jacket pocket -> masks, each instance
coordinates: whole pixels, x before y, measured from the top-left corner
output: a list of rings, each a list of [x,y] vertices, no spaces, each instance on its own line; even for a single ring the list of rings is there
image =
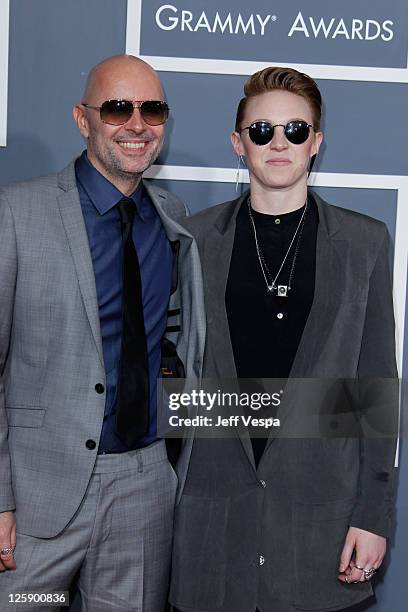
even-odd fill
[[[38,428],[42,426],[45,414],[45,409],[41,407],[10,407],[6,406],[9,427],[25,427]]]
[[[184,495],[180,503],[176,508],[170,600],[173,605],[180,608],[193,608],[201,610],[210,610],[221,606],[225,596],[226,567],[227,553],[226,533],[229,511],[229,499],[213,499],[193,497]]]
[[[349,526],[352,512],[356,502],[356,498],[348,498],[331,502],[315,503],[295,503],[293,510],[293,531],[295,579],[295,608],[302,610],[325,610],[331,608],[346,608],[370,595],[372,591],[369,583],[352,584],[352,588],[338,580],[340,558]]]

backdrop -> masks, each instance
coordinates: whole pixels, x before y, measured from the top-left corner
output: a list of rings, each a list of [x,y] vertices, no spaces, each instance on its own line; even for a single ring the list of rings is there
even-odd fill
[[[406,118],[408,95],[408,14],[405,0],[345,0],[336,3],[317,0],[207,0],[121,0],[9,0],[0,0],[0,183],[57,171],[82,150],[83,144],[71,117],[72,106],[81,96],[88,70],[105,57],[126,51],[143,56],[159,70],[171,108],[166,145],[156,166],[149,173],[162,185],[182,196],[193,212],[235,196],[236,161],[228,140],[246,76],[267,64],[293,65],[317,79],[325,102],[324,121],[325,142],[312,177],[316,190],[331,202],[365,212],[386,222],[394,242],[394,288],[397,323],[397,356],[401,374],[406,378],[408,341],[404,341],[406,314],[408,227],[408,122]],[[408,548],[408,451],[402,439],[395,533],[385,579],[378,577],[377,601],[360,609],[385,612],[404,612],[407,606],[408,589],[405,571]]]

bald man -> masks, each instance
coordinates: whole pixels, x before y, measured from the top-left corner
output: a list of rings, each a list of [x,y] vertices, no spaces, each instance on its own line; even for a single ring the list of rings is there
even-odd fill
[[[176,221],[186,215],[186,209],[175,196],[142,180],[143,173],[156,160],[163,143],[168,108],[158,76],[148,64],[133,56],[117,56],[104,61],[91,70],[82,100],[73,108],[74,119],[86,143],[86,151],[59,174],[3,187],[0,196],[0,610],[33,610],[29,594],[40,592],[48,596],[42,610],[58,610],[63,602],[55,592],[68,590],[77,576],[83,610],[161,612],[166,606],[174,508],[177,478],[157,428],[157,380],[160,374],[193,377],[200,376],[204,339],[203,303],[198,253],[192,238]]]

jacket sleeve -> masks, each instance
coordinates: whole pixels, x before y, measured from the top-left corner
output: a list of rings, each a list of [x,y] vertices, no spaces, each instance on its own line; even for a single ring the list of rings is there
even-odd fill
[[[350,525],[386,537],[390,534],[394,504],[393,483],[395,470],[396,444],[398,429],[399,405],[399,388],[395,349],[395,334],[389,254],[389,239],[387,230],[384,226],[377,258],[370,277],[368,297],[358,370],[358,389],[362,431],[360,442],[360,461],[359,494]]]
[[[5,403],[4,371],[9,349],[13,315],[14,299],[17,275],[17,253],[15,229],[12,215],[9,204],[4,194],[0,192],[0,512],[14,510],[15,506],[11,478],[11,469],[8,442],[8,424]]]

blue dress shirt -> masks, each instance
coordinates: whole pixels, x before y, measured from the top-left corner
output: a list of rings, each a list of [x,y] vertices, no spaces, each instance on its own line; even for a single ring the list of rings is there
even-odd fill
[[[76,178],[89,244],[95,276],[107,387],[104,420],[98,452],[120,453],[130,450],[120,441],[116,431],[116,404],[117,384],[121,345],[122,318],[122,244],[120,214],[115,205],[125,196],[94,167],[84,151],[75,164]],[[149,431],[137,446],[146,446],[157,439],[157,380],[160,371],[161,341],[166,327],[168,306],[171,289],[172,261],[172,250],[159,216],[141,183],[131,196],[137,209],[133,227],[133,238],[139,261],[141,277],[143,306],[149,365],[150,399],[150,420]]]

